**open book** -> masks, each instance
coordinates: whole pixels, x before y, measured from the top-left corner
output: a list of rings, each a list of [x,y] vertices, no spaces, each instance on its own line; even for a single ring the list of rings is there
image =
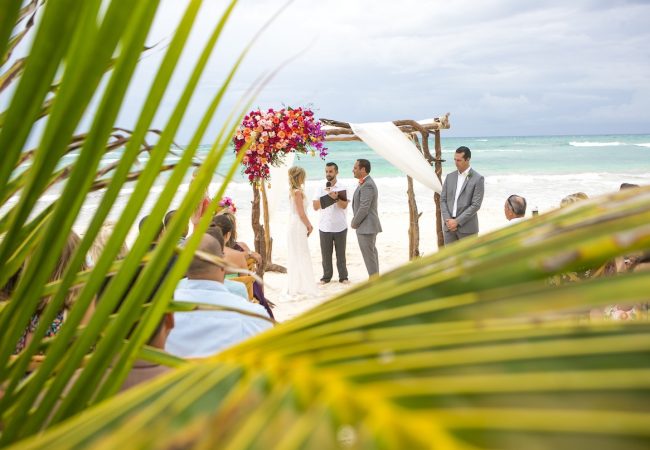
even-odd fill
[[[325,195],[320,197],[320,203],[321,209],[324,209],[336,203],[337,201],[338,200],[332,198],[328,195]],[[347,201],[347,194],[346,190],[340,190],[342,191],[337,191],[339,198],[345,201]]]

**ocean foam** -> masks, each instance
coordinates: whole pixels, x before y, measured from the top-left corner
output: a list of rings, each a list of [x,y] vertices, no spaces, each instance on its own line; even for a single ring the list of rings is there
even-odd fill
[[[570,147],[571,146],[578,147],[602,147],[617,146],[626,145],[625,143],[619,142],[618,141],[612,142],[594,142],[584,141],[580,142],[576,141],[573,141],[569,142]]]
[[[641,143],[637,144],[634,144],[635,146],[642,147],[650,148],[650,143]]]

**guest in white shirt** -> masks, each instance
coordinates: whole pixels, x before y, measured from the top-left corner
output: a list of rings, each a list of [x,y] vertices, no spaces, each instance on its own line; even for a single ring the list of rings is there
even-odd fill
[[[319,230],[323,272],[320,283],[325,284],[330,282],[333,276],[332,252],[335,248],[339,279],[340,283],[349,283],[346,262],[347,216],[348,197],[338,193],[347,192],[346,187],[337,180],[338,166],[332,162],[327,162],[325,169],[326,183],[315,190],[313,201],[313,210],[320,210]],[[323,196],[328,196],[335,202],[328,206],[322,205],[320,200]]]
[[[525,218],[527,204],[525,198],[521,196],[514,194],[508,197],[504,205],[504,213],[507,220],[512,224],[513,224],[522,220]]]
[[[195,256],[187,272],[187,279],[175,290],[174,300],[207,304],[231,310],[200,310],[175,314],[175,326],[168,338],[165,349],[170,353],[182,357],[202,357],[209,356],[272,327],[273,323],[266,311],[261,305],[248,302],[242,298],[229,292],[223,283],[225,272],[223,268]],[[213,237],[206,234],[202,238],[199,250],[205,253],[223,258],[223,251],[218,241]]]

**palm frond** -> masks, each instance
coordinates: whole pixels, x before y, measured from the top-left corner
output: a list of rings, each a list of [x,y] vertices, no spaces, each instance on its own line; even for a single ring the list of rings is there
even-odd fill
[[[413,262],[334,299],[297,318],[209,359],[183,366],[172,373],[87,412],[39,438],[21,443],[27,447],[59,444],[114,447],[140,441],[144,447],[267,448],[282,443],[283,448],[318,448],[343,446],[353,448],[574,448],[586,445],[596,448],[642,448],[650,442],[648,401],[650,397],[650,322],[589,321],[588,309],[611,303],[648,303],[649,272],[592,279],[554,287],[547,282],[551,275],[590,265],[598,265],[619,254],[650,247],[647,216],[650,212],[650,187],[633,193],[619,193],[567,210],[560,210],[516,226],[451,246],[430,257]],[[512,276],[493,281],[497,264]]]

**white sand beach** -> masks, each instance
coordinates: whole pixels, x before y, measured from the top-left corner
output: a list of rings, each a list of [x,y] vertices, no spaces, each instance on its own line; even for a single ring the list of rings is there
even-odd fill
[[[647,184],[647,173],[618,175],[601,174],[572,174],[560,176],[535,175],[508,175],[486,176],[484,201],[479,212],[480,235],[508,225],[503,212],[504,200],[512,193],[524,195],[528,201],[527,217],[536,206],[542,214],[557,207],[562,197],[574,192],[582,191],[593,197],[618,190],[621,180],[642,184]],[[377,238],[381,274],[408,262],[408,235],[409,215],[407,201],[405,177],[375,178],[379,191],[379,213],[383,231]],[[275,314],[278,321],[286,321],[333,297],[368,278],[354,230],[349,229],[346,253],[350,284],[345,285],[338,282],[338,276],[335,266],[333,279],[329,284],[317,286],[318,295],[306,297],[290,297],[283,293],[288,275],[268,271],[264,277],[266,296],[276,304]],[[425,255],[437,252],[437,239],[435,233],[435,207],[432,191],[416,183],[415,190],[420,217],[420,252]],[[233,198],[237,205],[238,231],[238,240],[246,242],[252,249],[254,241],[251,220],[252,189],[248,183],[234,182],[228,186],[227,195]],[[288,211],[286,202],[280,201],[271,223],[271,231],[273,239],[273,262],[285,266],[287,257],[286,234]],[[318,213],[310,209],[308,215],[315,229],[309,239],[315,285],[322,275],[321,257],[318,233]],[[94,210],[92,203],[84,206],[87,212],[77,226],[80,232],[86,225],[86,221]],[[169,209],[175,209],[186,191],[187,184],[181,187]],[[310,196],[321,181],[309,180],[304,191]],[[155,187],[142,215],[151,207],[158,194],[159,187]],[[129,239],[129,245],[137,235],[137,223],[132,229]],[[343,177],[344,182],[353,190],[355,180]],[[215,182],[210,185],[210,192],[217,192],[220,183]],[[347,218],[349,225],[352,215],[350,205]]]
[[[485,176],[485,195],[479,215],[480,235],[508,225],[502,206],[509,195],[515,193],[525,196],[528,201],[527,217],[531,217],[531,210],[536,207],[541,214],[557,207],[564,196],[575,192],[582,191],[593,197],[618,190],[621,180],[642,184],[647,183],[647,174],[627,174],[623,177],[604,173],[588,175],[580,174],[568,175],[560,177],[511,175],[503,176]],[[406,178],[375,178],[379,191],[379,213],[383,231],[376,237],[380,263],[380,274],[408,262],[408,234],[409,216],[406,192]],[[278,321],[285,321],[329,299],[356,284],[367,280],[367,272],[359,249],[354,230],[348,229],[346,258],[351,284],[345,285],[339,283],[335,265],[333,279],[329,284],[317,286],[318,295],[313,297],[292,298],[283,293],[286,281],[286,274],[267,272],[264,277],[267,298],[276,304],[275,313]],[[438,251],[435,232],[435,207],[432,191],[416,183],[415,190],[420,216],[420,252],[425,255]],[[238,238],[252,246],[253,236],[250,219],[251,188],[246,184],[233,182],[228,191],[238,204]],[[280,205],[270,226],[273,238],[273,263],[286,265],[286,225],[288,218],[285,206]],[[317,229],[319,216],[317,212],[309,210],[308,215],[315,228],[309,240],[315,284],[322,275],[320,246]],[[307,181],[306,191],[310,196],[319,181]],[[348,186],[354,186],[354,179],[343,179]],[[353,216],[349,205],[348,224]]]

